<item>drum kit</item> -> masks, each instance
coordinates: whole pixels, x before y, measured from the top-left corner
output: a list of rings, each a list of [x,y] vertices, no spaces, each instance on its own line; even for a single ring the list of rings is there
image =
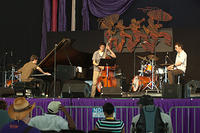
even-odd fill
[[[21,81],[21,74],[17,73],[16,69],[15,68],[16,66],[12,64],[9,66],[11,66],[11,70],[9,71],[5,71],[4,74],[4,83],[5,81],[4,85],[5,89],[6,87],[10,87],[13,88],[14,83],[19,82],[17,81]]]
[[[141,58],[140,66],[140,70],[138,70],[139,74],[135,76],[134,77],[132,80],[132,87],[131,87],[133,92],[147,90],[154,90],[158,92],[156,93],[159,93],[163,83],[167,83],[168,79],[167,78],[167,66],[172,65],[167,63],[165,60],[165,64],[160,64],[161,67],[157,67],[154,63],[160,59],[155,55],[149,55],[147,56],[141,57],[143,56],[137,56],[140,60]]]

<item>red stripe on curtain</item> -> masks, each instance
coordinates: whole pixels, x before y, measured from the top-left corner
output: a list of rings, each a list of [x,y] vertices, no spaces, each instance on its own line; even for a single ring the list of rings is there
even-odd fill
[[[56,32],[57,30],[57,12],[58,4],[58,0],[52,0],[52,23],[51,28],[52,26],[51,30],[52,32]]]

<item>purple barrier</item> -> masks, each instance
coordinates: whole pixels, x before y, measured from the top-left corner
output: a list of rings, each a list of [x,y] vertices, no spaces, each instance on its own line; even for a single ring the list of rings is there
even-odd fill
[[[113,104],[116,108],[116,118],[119,119],[123,120],[125,124],[125,128],[126,132],[129,132],[129,130],[131,123],[132,117],[138,114],[139,112],[137,108],[137,104],[138,99],[131,99],[133,98],[125,99],[126,98],[120,99],[110,99],[112,98],[105,99],[79,98],[65,98],[61,99],[45,98],[28,98],[30,99],[26,99],[31,103],[35,102],[37,106],[41,106],[44,110],[45,113],[47,111],[47,107],[49,102],[54,100],[59,101],[65,106],[69,106],[68,110],[75,122],[77,126],[77,128],[82,130],[87,131],[94,129],[95,123],[98,119],[99,118],[93,118],[92,115],[92,108],[98,106],[102,106],[105,102],[109,102]],[[177,133],[181,132],[188,133],[188,132],[193,133],[200,132],[200,127],[196,126],[200,121],[199,116],[200,118],[200,110],[199,108],[195,109],[181,109],[177,108],[179,109],[172,109],[171,112],[172,121],[174,133],[177,132]],[[178,106],[183,106],[187,108],[187,106],[199,106],[200,104],[200,99],[154,99],[155,104],[164,110],[164,112],[169,113],[170,109],[170,108]],[[38,110],[34,109],[33,112],[33,116],[42,114],[41,110],[40,109]],[[13,102],[14,98],[7,98],[5,99],[8,105],[9,105]],[[60,113],[60,115],[64,117],[64,113]]]

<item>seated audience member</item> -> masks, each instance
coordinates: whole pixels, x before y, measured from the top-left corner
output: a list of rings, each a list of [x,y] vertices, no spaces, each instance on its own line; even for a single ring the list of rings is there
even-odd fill
[[[103,107],[103,111],[105,116],[105,119],[98,120],[96,123],[96,126],[94,130],[105,131],[118,132],[125,133],[124,126],[124,125],[123,121],[119,120],[116,120],[113,116],[114,110],[114,106],[110,103],[105,103]]]
[[[59,101],[53,101],[49,103],[48,108],[48,113],[40,116],[33,117],[29,123],[29,125],[37,128],[42,131],[55,131],[60,132],[62,130],[75,129],[75,125],[74,122],[69,114],[66,110],[64,106],[63,107]],[[67,120],[63,119],[64,118],[56,114],[60,111],[59,110],[60,108],[62,112],[64,112],[65,115]]]
[[[0,132],[1,133],[39,133],[41,132],[37,129],[33,127],[27,125],[27,124],[30,120],[32,115],[32,111],[35,106],[35,102],[33,105],[30,105],[28,101],[23,97],[19,97],[15,99],[12,105],[8,108],[8,114],[10,117],[10,118],[14,120],[7,124],[3,126]]]
[[[132,120],[132,123],[130,131],[132,133],[144,133],[148,132],[157,133],[172,133],[173,131],[172,126],[171,119],[169,115],[164,113],[160,111],[159,107],[156,107],[154,104],[153,98],[151,96],[147,95],[143,95],[140,99],[137,104],[139,105],[140,109],[140,114],[136,115]]]
[[[7,104],[4,100],[0,100],[0,129],[6,124],[12,121],[12,119],[10,119],[10,118],[6,109],[7,109]]]

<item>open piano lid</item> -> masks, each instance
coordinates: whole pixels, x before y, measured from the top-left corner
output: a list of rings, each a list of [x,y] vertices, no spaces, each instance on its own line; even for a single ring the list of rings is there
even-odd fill
[[[89,67],[93,66],[92,65],[92,54],[81,52],[80,51],[73,48],[72,46],[74,41],[71,41],[73,40],[67,38],[64,38],[58,43],[57,47],[54,47],[47,55],[39,64],[39,66],[45,69],[53,70],[54,64],[54,53],[56,48],[56,60],[57,65],[70,65],[70,63],[74,66]],[[70,61],[69,63],[69,59]]]

